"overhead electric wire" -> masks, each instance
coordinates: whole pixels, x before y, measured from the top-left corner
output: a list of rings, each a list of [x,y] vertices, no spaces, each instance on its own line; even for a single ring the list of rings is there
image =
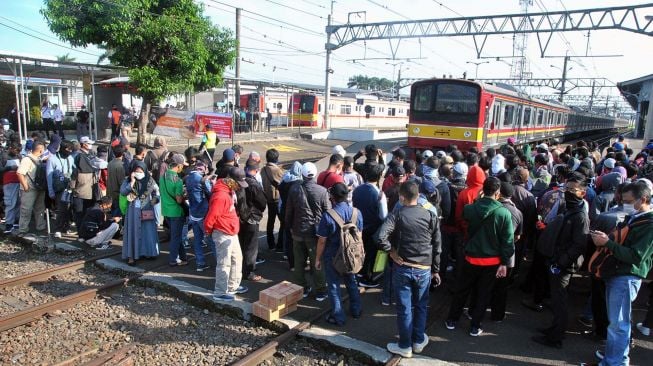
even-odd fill
[[[314,14],[310,12],[300,9],[271,0],[264,0],[270,3],[284,7],[300,13],[306,14],[324,20],[325,18],[319,15]]]
[[[73,51],[85,54],[96,57],[100,57],[102,55],[95,54],[81,50],[73,48],[73,47],[62,44],[57,43],[46,39],[26,32],[4,23],[0,22],[0,25],[2,25],[15,31],[28,36],[42,41],[56,46],[72,50]],[[52,61],[55,62],[57,61]]]

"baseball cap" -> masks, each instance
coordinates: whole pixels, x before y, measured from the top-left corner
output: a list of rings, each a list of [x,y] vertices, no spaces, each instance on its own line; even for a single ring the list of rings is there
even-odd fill
[[[188,166],[188,162],[187,164],[186,159],[183,154],[176,153],[172,155],[172,161],[177,164],[180,165]]]
[[[456,163],[453,167],[453,171],[459,175],[463,176],[467,176],[469,168],[468,168],[467,164],[460,162],[458,163]]]
[[[235,151],[230,148],[224,150],[222,155],[224,161],[229,162],[235,161]]]
[[[431,195],[435,192],[436,188],[436,187],[432,180],[424,179],[420,185],[419,188],[420,193],[426,194],[427,195]]]
[[[424,150],[422,153],[422,157],[425,159],[427,159],[433,156],[433,152],[430,150]]]
[[[604,160],[603,165],[605,168],[612,169],[615,167],[616,160],[612,158],[607,158],[609,159],[605,159],[605,162]]]
[[[245,180],[245,173],[243,169],[232,167],[229,171],[228,176],[236,181],[243,188],[247,188],[248,186],[247,182]]]
[[[96,142],[92,140],[87,136],[82,136],[80,139],[80,144],[87,144],[91,145],[95,143]]]
[[[317,175],[317,169],[314,163],[308,162],[307,162],[302,165],[302,175],[307,178],[309,178],[313,177]]]
[[[404,159],[406,158],[406,154],[404,150],[400,148],[393,150],[392,153],[393,156],[398,157],[402,159]]]
[[[335,197],[340,199],[348,197],[349,191],[347,187],[344,183],[339,182],[335,184],[329,189],[329,193]]]
[[[342,156],[344,158],[346,155],[346,150],[340,145],[335,145],[332,150],[332,154],[338,154]]]
[[[405,175],[405,168],[404,170],[403,166],[395,166],[392,172],[392,175],[395,177],[400,177]]]
[[[537,148],[540,148],[548,150],[548,145],[546,143],[542,143],[538,145],[537,144]]]
[[[507,143],[509,144],[513,144],[515,143],[515,139],[514,137],[510,137],[507,139]]]
[[[617,142],[613,144],[613,146],[615,151],[623,151],[624,149],[624,144],[620,143],[621,142]]]
[[[435,156],[440,159],[441,159],[445,157],[446,156],[446,152],[441,150],[437,152],[436,151]]]

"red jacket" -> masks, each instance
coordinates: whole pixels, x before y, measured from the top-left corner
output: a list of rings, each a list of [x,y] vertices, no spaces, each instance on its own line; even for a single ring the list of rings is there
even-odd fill
[[[240,225],[233,199],[231,190],[224,184],[222,179],[218,179],[212,190],[212,194],[209,203],[209,209],[204,223],[206,235],[210,235],[215,229],[227,235],[237,235],[239,231]]]
[[[484,171],[476,165],[474,165],[469,170],[466,181],[467,187],[459,193],[456,204],[455,213],[455,221],[458,227],[462,228],[466,238],[466,236],[468,223],[463,218],[463,210],[465,206],[472,203],[478,199],[479,195],[482,190],[483,184],[486,178]]]

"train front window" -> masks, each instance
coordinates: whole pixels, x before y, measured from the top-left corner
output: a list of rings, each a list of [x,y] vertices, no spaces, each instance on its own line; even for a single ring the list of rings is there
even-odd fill
[[[434,84],[427,84],[425,85],[420,85],[415,88],[413,100],[413,110],[416,112],[431,112],[433,107],[434,92],[435,86]]]
[[[475,114],[478,113],[479,105],[479,88],[473,86],[454,84],[439,84],[437,87],[437,91],[435,107],[435,111],[438,113]]]
[[[312,112],[314,109],[315,97],[313,96],[302,96],[300,100],[300,104],[299,107],[302,112]]]

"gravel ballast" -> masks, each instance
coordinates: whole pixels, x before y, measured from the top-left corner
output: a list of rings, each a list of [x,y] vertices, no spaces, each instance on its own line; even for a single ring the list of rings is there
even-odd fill
[[[78,253],[71,255],[63,255],[55,252],[43,253],[35,253],[19,244],[13,243],[7,240],[0,241],[0,279],[7,279],[53,267],[79,260],[85,257],[85,253]]]
[[[337,365],[360,366],[364,365],[351,357],[338,353],[337,351],[317,346],[313,343],[301,338],[297,338],[285,345],[270,359],[260,365],[285,366],[307,365],[324,366]]]

